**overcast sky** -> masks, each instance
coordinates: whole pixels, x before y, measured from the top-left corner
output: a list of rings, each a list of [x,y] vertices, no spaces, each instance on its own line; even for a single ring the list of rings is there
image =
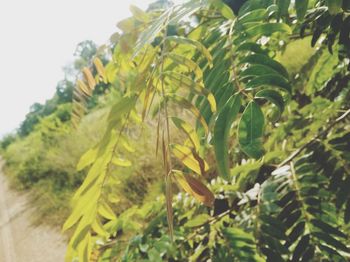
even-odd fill
[[[56,83],[63,78],[62,68],[72,60],[76,45],[83,40],[93,40],[99,45],[107,42],[109,38],[116,30],[117,21],[130,16],[129,5],[133,4],[144,9],[152,0],[0,0],[0,133],[0,137],[18,127],[23,120],[31,105],[35,102],[43,103],[47,99],[51,98],[55,91]]]

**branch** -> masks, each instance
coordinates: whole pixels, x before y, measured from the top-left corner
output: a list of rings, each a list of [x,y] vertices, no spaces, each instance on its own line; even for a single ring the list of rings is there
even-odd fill
[[[334,120],[326,129],[319,133],[312,139],[290,155],[290,156],[281,163],[278,165],[276,169],[289,163],[305,149],[314,144],[318,139],[326,134],[336,125],[350,115],[350,109],[346,110],[341,116]],[[195,233],[203,227],[207,225],[212,224],[220,220],[224,217],[228,215],[235,210],[232,206],[230,209],[221,214],[217,216],[212,217],[202,224],[197,226],[197,230],[193,233]],[[192,235],[188,238],[192,238],[193,236]]]
[[[312,145],[321,137],[325,135],[337,124],[346,118],[350,113],[350,109],[347,110],[347,111],[331,123],[326,129],[319,133],[312,139],[301,147],[292,153],[291,155],[278,165],[278,167],[284,166],[290,162],[297,156],[305,149]]]
[[[297,150],[294,152],[286,159],[276,167],[276,169],[282,166],[287,164],[293,160],[296,157],[305,149],[314,144],[318,139],[326,134],[336,125],[350,115],[350,109],[348,109],[339,117],[332,122],[326,129],[319,133],[312,139]],[[235,206],[234,206],[222,213],[216,216],[213,216],[203,223],[195,227],[195,231],[190,235],[187,238],[188,240],[191,239],[197,235],[197,234],[204,226],[213,224],[219,221],[228,215],[235,211]],[[112,239],[112,240],[99,248],[100,252],[102,252],[106,249],[116,244],[117,240],[118,239]]]

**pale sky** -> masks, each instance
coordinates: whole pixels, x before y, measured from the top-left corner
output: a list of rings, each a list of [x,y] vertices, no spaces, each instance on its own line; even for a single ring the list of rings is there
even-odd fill
[[[117,31],[116,23],[122,19],[130,16],[129,5],[134,4],[144,10],[152,0],[0,0],[0,137],[18,127],[23,120],[31,105],[35,102],[42,103],[53,96],[57,82],[64,78],[62,68],[73,59],[73,54],[78,43],[85,40],[92,40],[99,45],[107,42],[110,36]]]

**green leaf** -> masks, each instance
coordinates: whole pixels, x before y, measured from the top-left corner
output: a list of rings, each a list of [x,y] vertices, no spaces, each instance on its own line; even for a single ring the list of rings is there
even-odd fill
[[[111,209],[107,203],[103,201],[99,206],[98,209],[98,213],[103,217],[109,220],[115,220],[116,218],[116,216],[112,209]]]
[[[97,148],[92,148],[94,149],[89,149],[87,152],[82,155],[77,165],[77,171],[81,171],[82,170],[86,167],[92,164],[96,159],[98,151]]]
[[[126,159],[114,157],[112,160],[112,163],[117,166],[124,167],[130,167],[132,165],[131,161],[130,161]]]
[[[260,54],[265,54],[267,53],[266,50],[262,49],[260,45],[254,42],[247,42],[237,46],[239,47],[235,50],[238,52],[243,51],[249,51]]]
[[[90,212],[94,207],[98,198],[99,194],[98,189],[99,188],[95,187],[90,190],[82,197],[80,198],[78,203],[77,204],[74,208],[72,212],[65,222],[62,228],[63,232],[75,225],[76,223],[80,221],[81,217],[86,213]]]
[[[202,225],[208,221],[210,217],[208,214],[200,214],[189,220],[184,224],[184,227],[197,227]]]
[[[350,249],[346,247],[343,243],[329,235],[322,232],[314,232],[313,235],[323,241],[329,245],[333,247],[337,250],[340,250],[349,253],[350,251]]]
[[[92,225],[92,230],[100,236],[107,237],[109,236],[109,234],[103,227],[103,226],[99,220],[100,219],[96,219],[92,224],[91,227]]]
[[[295,249],[293,253],[293,257],[292,261],[299,261],[299,260],[305,251],[309,246],[310,239],[310,235],[308,234],[303,236],[295,248]]]
[[[274,90],[268,89],[264,89],[256,93],[255,98],[260,98],[265,99],[269,101],[275,105],[278,109],[279,111],[279,115],[281,115],[283,113],[284,109],[284,102],[283,98],[280,94],[280,93]]]
[[[171,14],[173,10],[174,9],[168,9],[153,22],[150,27],[149,27],[144,31],[141,34],[138,40],[134,49],[134,56],[137,56],[141,50],[141,49],[145,47],[145,45],[150,44],[154,39],[162,30],[166,25],[166,22]]]
[[[287,70],[285,69],[283,65],[276,61],[272,59],[268,56],[263,54],[253,54],[243,58],[240,62],[240,64],[246,63],[249,64],[257,64],[264,65],[273,69],[278,72],[287,79],[289,78]]]
[[[301,21],[304,19],[308,6],[308,4],[309,0],[295,0],[295,6],[298,20]]]
[[[188,123],[181,119],[176,117],[172,117],[171,119],[177,128],[182,130],[186,133],[194,147],[196,151],[199,151],[200,145],[200,141],[198,136],[194,128]]]
[[[113,105],[109,113],[107,121],[108,121],[108,125],[107,132],[112,129],[115,128],[118,123],[122,118],[125,114],[129,113],[134,107],[137,99],[137,96],[132,96],[130,97],[126,96],[122,98],[114,105]]]
[[[251,11],[244,14],[238,18],[238,22],[241,24],[247,23],[250,22],[255,22],[259,21],[260,22],[264,20],[268,17],[268,13],[266,9],[257,9],[252,11]]]
[[[188,58],[184,56],[179,55],[174,53],[168,53],[167,57],[171,59],[176,65],[185,66],[189,69],[190,72],[194,72],[196,76],[197,79],[202,79],[203,77],[203,73],[201,69],[195,62]]]
[[[201,123],[204,129],[206,134],[208,134],[209,130],[208,124],[207,123],[201,114],[197,107],[195,107],[192,103],[188,101],[184,98],[180,96],[174,95],[170,96],[174,99],[173,101],[177,103],[182,107],[191,111]]]
[[[292,0],[277,0],[277,3],[279,11],[279,16],[284,16],[288,15],[288,11],[291,1]]]
[[[162,74],[168,78],[170,82],[171,81],[170,85],[172,85],[176,86],[180,88],[184,87],[190,90],[191,90],[199,95],[202,95],[206,97],[211,108],[212,112],[216,112],[216,102],[215,98],[211,92],[203,86],[203,85],[202,81],[197,81],[199,82],[193,80],[189,77],[183,74],[171,71],[166,71],[162,73]]]
[[[259,158],[263,155],[264,151],[262,143],[262,139],[264,127],[264,116],[262,112],[260,107],[253,101],[248,104],[248,105],[244,111],[240,120],[238,129],[239,141],[242,151],[246,153],[250,157],[255,158]]]
[[[237,228],[224,228],[223,231],[224,235],[230,240],[232,246],[236,246],[238,243],[239,242],[244,243],[245,246],[255,246],[254,238],[253,237],[251,234],[245,232],[241,229]]]
[[[273,34],[274,33],[279,32],[284,33],[291,34],[292,32],[291,28],[286,24],[282,23],[260,23],[247,29],[246,28],[246,33],[254,37],[265,36],[269,36]]]
[[[248,77],[252,77],[264,75],[279,75],[279,73],[277,71],[270,67],[264,65],[258,64],[253,64],[247,68],[239,74],[240,79]]]
[[[340,254],[335,250],[331,248],[330,247],[325,245],[319,244],[318,246],[322,252],[323,251],[324,251],[331,255],[336,257],[338,258],[342,258]],[[342,261],[346,261],[344,260],[339,260]]]
[[[246,84],[246,88],[249,89],[255,89],[255,88],[271,86],[272,87],[278,87],[285,91],[286,91],[291,94],[291,86],[290,84],[285,78],[278,75],[263,75],[255,78],[251,80]]]
[[[316,227],[317,227],[322,230],[326,233],[335,235],[339,237],[345,238],[346,240],[347,236],[346,235],[336,228],[326,223],[321,220],[315,219],[314,219],[310,222]]]
[[[222,1],[220,0],[211,0],[210,2],[219,10],[223,17],[225,17],[227,19],[231,20],[235,18],[235,16],[231,8]]]
[[[169,36],[165,39],[168,41],[172,41],[178,44],[192,45],[204,55],[210,64],[212,64],[212,61],[213,59],[209,51],[208,50],[201,42],[187,38],[179,36]]]
[[[346,207],[344,213],[344,221],[345,223],[349,223],[350,221],[350,198],[349,198],[346,204]]]
[[[129,8],[134,17],[138,20],[142,22],[148,22],[149,20],[149,18],[146,12],[145,12],[141,9],[136,6],[132,5],[131,4]]]
[[[182,145],[174,144],[171,147],[173,154],[187,167],[198,174],[202,174],[206,172],[209,168],[208,164],[193,151],[188,147]]]
[[[326,0],[329,12],[331,15],[335,15],[341,12],[342,12],[342,10],[343,0]]]
[[[230,98],[226,103],[218,114],[217,119],[215,123],[214,130],[213,140],[215,155],[218,167],[219,173],[224,179],[229,179],[229,157],[228,150],[229,152],[228,143],[229,145],[228,139],[233,121],[235,120],[240,109],[241,105],[240,95],[235,95]]]

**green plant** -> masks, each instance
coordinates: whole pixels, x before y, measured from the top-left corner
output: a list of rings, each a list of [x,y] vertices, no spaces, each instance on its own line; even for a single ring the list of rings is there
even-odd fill
[[[64,231],[75,226],[67,254],[67,262],[77,257],[81,261],[88,261],[102,250],[107,258],[121,257],[126,261],[144,260],[155,261],[160,258],[169,260],[214,261],[320,261],[347,261],[350,250],[348,245],[349,195],[344,190],[349,181],[348,166],[349,145],[347,141],[349,129],[348,109],[349,86],[347,78],[349,62],[349,1],[261,1],[249,0],[234,7],[231,1],[192,1],[160,11],[152,10],[146,12],[131,6],[133,16],[117,24],[123,33],[116,36],[116,43],[112,49],[112,59],[105,65],[95,57],[92,66],[83,68],[83,77],[77,81],[72,121],[77,124],[97,83],[105,82],[122,90],[123,95],[111,109],[107,118],[107,127],[101,142],[84,154],[78,165],[78,170],[89,169],[86,179],[73,197],[73,210],[63,227]],[[132,162],[130,156],[134,126],[143,126],[149,115],[157,119],[155,152],[162,156],[163,164],[166,212],[159,212],[160,200],[142,204],[142,208],[133,207],[117,216],[111,207],[115,198],[110,193]],[[286,68],[281,62],[288,44],[305,35],[311,35],[311,46],[317,45],[320,50],[312,55],[312,61],[303,65],[302,69],[311,76],[295,77],[292,82]],[[173,180],[186,192],[208,208],[192,203],[188,197],[178,194],[181,199],[173,202]],[[172,123],[187,136],[181,144],[172,140]],[[189,119],[172,116],[173,107],[192,113]],[[133,215],[150,224],[144,226],[128,219]],[[326,82],[344,80],[347,85],[329,86]],[[123,245],[123,237],[129,237],[130,243]],[[130,234],[136,232],[142,234],[130,239]],[[151,205],[154,210],[145,209]],[[328,51],[323,50],[326,44]]]

